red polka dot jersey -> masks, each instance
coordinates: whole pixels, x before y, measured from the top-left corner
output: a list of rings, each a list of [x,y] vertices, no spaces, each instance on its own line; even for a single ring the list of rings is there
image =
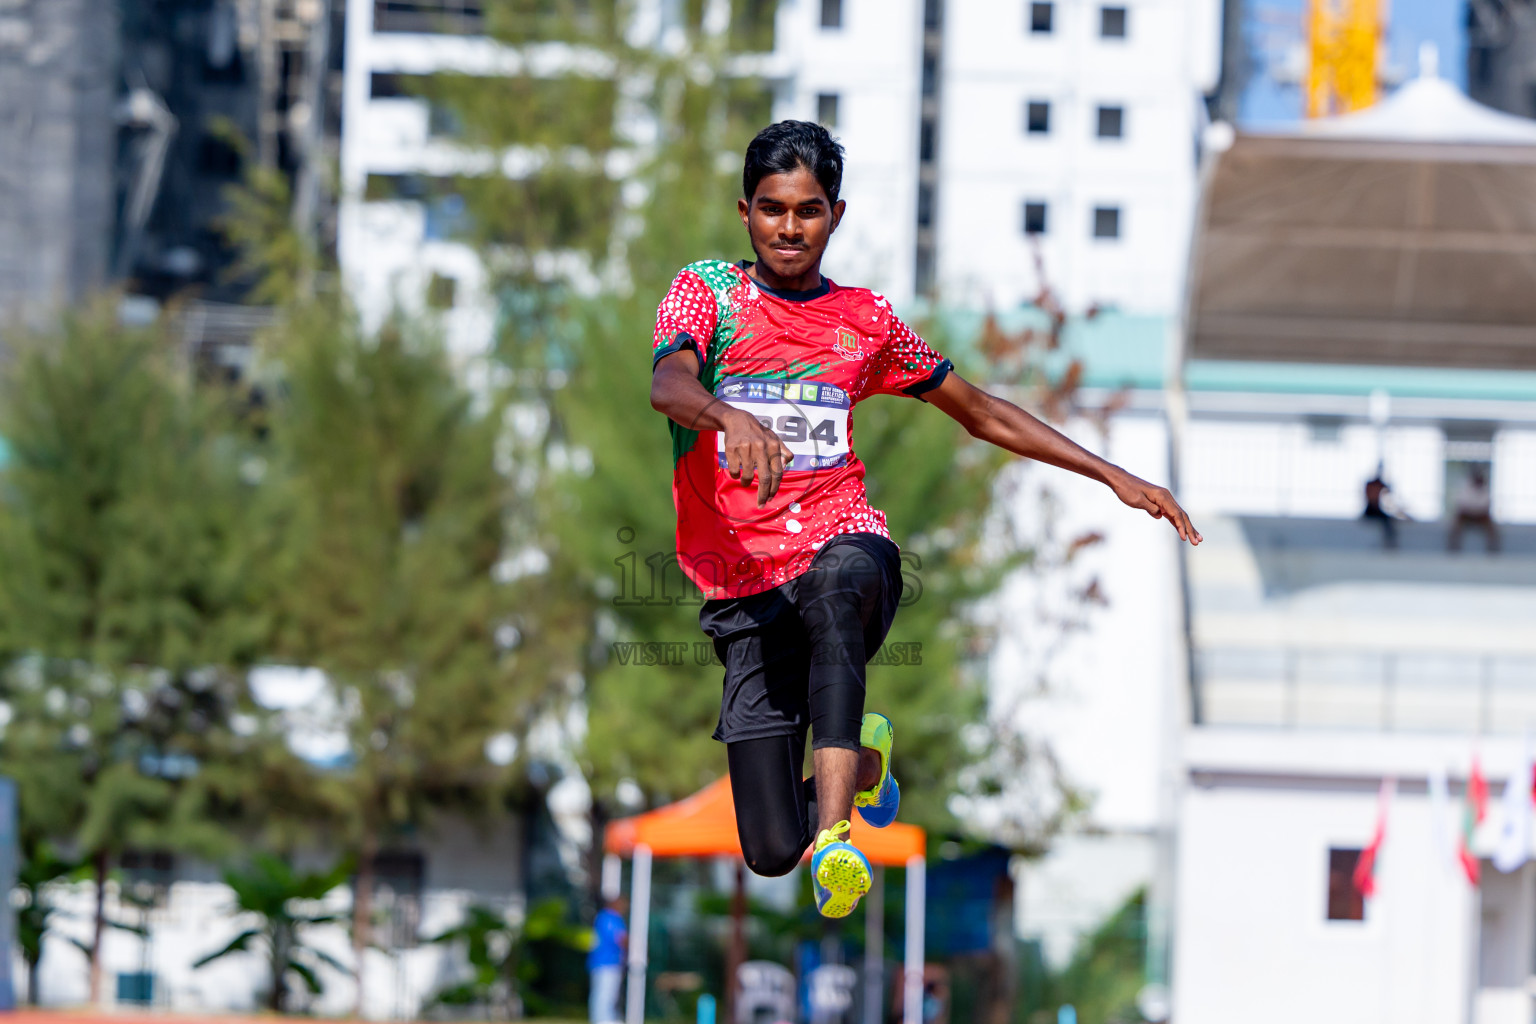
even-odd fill
[[[745,266],[710,260],[692,264],[678,274],[658,309],[652,363],[686,347],[699,355],[701,384],[724,401],[750,412],[774,429],[794,454],[775,496],[758,509],[756,481],[747,486],[727,475],[716,431],[693,431],[672,422],[678,557],[681,567],[709,599],[747,596],[777,587],[804,572],[816,554],[833,536],[864,531],[890,538],[885,515],[868,505],[864,484],[865,467],[852,450],[852,408],[867,397],[882,394],[918,397],[938,386],[953,367],[896,317],[887,299],[867,289],[842,287],[824,278],[820,288],[807,292],[781,292],[748,277]]]

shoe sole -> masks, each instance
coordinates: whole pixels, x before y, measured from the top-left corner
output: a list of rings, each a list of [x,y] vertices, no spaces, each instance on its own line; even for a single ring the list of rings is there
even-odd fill
[[[823,917],[839,918],[848,916],[856,906],[860,898],[868,892],[872,881],[868,868],[858,854],[851,850],[831,850],[823,855],[816,869],[816,880],[829,894],[819,909]]]
[[[857,808],[859,814],[865,823],[875,828],[885,828],[894,822],[898,816],[900,803],[900,792],[899,785],[894,776],[889,776],[888,782],[892,789],[894,798],[889,808],[881,807],[878,803]]]

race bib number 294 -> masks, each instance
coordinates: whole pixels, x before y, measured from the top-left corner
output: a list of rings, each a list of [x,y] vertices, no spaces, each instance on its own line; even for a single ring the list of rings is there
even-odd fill
[[[759,378],[731,377],[725,379],[716,390],[717,396],[730,405],[749,413],[774,432],[793,454],[786,471],[811,470],[844,466],[850,455],[848,430],[850,399],[846,390],[819,381],[769,380]],[[723,431],[716,435],[719,466],[727,466]]]

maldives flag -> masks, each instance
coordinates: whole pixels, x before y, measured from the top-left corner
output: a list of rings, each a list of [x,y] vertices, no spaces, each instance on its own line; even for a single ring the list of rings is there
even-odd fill
[[[1383,778],[1379,792],[1376,824],[1371,843],[1361,852],[1352,878],[1354,886],[1363,898],[1372,898],[1376,889],[1374,873],[1376,864],[1385,836],[1391,799],[1395,791],[1395,779]]]
[[[1486,817],[1488,798],[1488,788],[1481,771],[1478,758],[1474,755],[1470,776],[1467,783],[1464,807],[1462,831],[1458,851],[1458,858],[1470,883],[1477,886],[1480,879],[1480,864],[1472,850],[1473,833]]]

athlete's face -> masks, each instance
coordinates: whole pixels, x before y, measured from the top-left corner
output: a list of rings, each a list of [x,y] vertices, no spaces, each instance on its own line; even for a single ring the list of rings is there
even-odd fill
[[[830,203],[824,190],[811,172],[802,167],[789,172],[772,175],[761,180],[753,197],[739,200],[738,208],[759,263],[759,274],[768,284],[798,290],[810,289],[819,285],[819,266],[826,247],[844,211],[844,201]]]

